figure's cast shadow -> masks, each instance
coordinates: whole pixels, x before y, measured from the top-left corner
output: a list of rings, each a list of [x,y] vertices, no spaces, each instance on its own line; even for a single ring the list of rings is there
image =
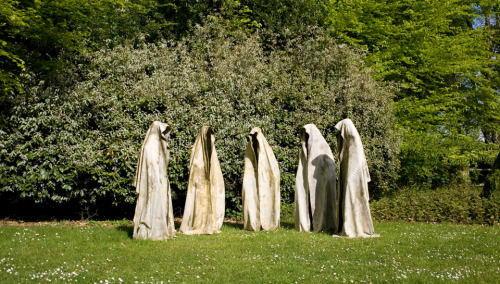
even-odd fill
[[[295,225],[293,221],[281,221],[280,223],[280,227],[284,229],[290,230],[294,230],[295,229]]]
[[[118,229],[116,230],[126,233],[129,239],[133,239],[133,225],[121,225],[115,228]],[[280,223],[280,229],[291,230],[295,230],[295,226],[294,221],[283,221],[281,222]],[[228,227],[236,229],[243,230],[243,224],[240,222],[224,222],[223,224]],[[176,221],[175,222],[175,227],[178,229],[180,226],[180,222]],[[335,232],[331,232],[327,231],[329,232],[319,232],[322,233],[328,234],[332,234]]]
[[[131,225],[121,225],[116,228],[119,232],[120,231],[127,233],[128,237],[131,239],[133,239],[133,226]]]
[[[231,228],[243,230],[243,224],[242,222],[226,221],[223,224],[223,225]]]
[[[133,239],[133,230],[134,226],[132,225],[121,225],[115,228],[119,231],[121,231],[127,233],[128,237],[131,239]],[[179,229],[181,222],[177,220],[174,221],[175,228]]]

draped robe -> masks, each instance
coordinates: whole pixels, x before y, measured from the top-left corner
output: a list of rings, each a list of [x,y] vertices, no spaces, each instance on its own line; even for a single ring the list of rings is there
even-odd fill
[[[295,228],[299,231],[337,231],[336,202],[336,170],[334,158],[331,150],[328,144],[314,124],[308,124],[303,127],[300,134],[301,142],[301,148],[295,186]]]
[[[243,181],[242,192],[244,229],[251,231],[259,231],[261,226],[264,231],[275,230],[279,228],[280,220],[280,177],[279,166],[272,150],[260,129],[257,127],[252,129],[248,137],[248,144],[245,153],[245,157]]]
[[[179,232],[185,234],[207,234],[218,233],[223,223],[225,207],[225,196],[224,183],[222,173],[215,148],[215,137],[211,127],[203,126],[193,146],[190,161],[190,172],[184,212],[182,221]]]
[[[338,146],[340,151],[339,156],[340,173],[338,182],[340,210],[339,221],[340,236],[353,237],[375,237],[379,236],[374,231],[369,205],[369,199],[368,184],[370,177],[362,143],[358,132],[353,123],[350,119],[344,119],[334,127],[338,130],[337,135]]]
[[[167,174],[167,168],[169,160],[169,150],[167,142],[171,129],[167,124],[155,121],[151,125],[147,132],[145,139],[142,145],[138,162],[135,179],[135,183],[136,191],[139,195],[137,201],[134,218],[134,223],[133,238],[157,240],[165,240],[175,236],[175,231],[170,186]]]

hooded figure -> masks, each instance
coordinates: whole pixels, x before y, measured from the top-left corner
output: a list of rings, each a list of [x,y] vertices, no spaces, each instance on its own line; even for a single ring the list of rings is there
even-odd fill
[[[337,138],[339,153],[340,176],[338,181],[340,214],[339,215],[339,230],[341,236],[352,237],[375,237],[379,236],[375,234],[369,207],[369,201],[368,182],[371,180],[360,136],[353,123],[350,119],[344,119],[338,123],[335,127],[338,131]]]
[[[147,132],[146,136],[141,148],[135,179],[136,192],[139,194],[134,217],[134,223],[133,238],[157,240],[163,240],[174,237],[175,233],[171,195],[171,191],[167,173],[167,168],[169,160],[169,150],[167,142],[171,129],[167,124],[156,121],[151,124]]]
[[[243,211],[244,229],[251,231],[259,231],[261,226],[264,231],[275,230],[279,228],[280,220],[280,175],[278,163],[270,146],[259,128],[255,127],[251,131],[248,137],[248,145],[245,154],[245,160],[242,191],[243,203]]]
[[[190,161],[190,172],[185,207],[182,221],[179,232],[185,234],[206,234],[219,233],[223,223],[225,207],[225,196],[224,183],[222,173],[215,148],[215,137],[211,127],[203,126],[196,140],[192,150]]]
[[[307,124],[302,129],[300,135],[302,147],[300,153],[299,164],[297,172],[295,190],[295,228],[299,231],[325,231],[329,230],[336,231],[338,227],[336,213],[336,168],[332,152],[328,144],[314,124]]]

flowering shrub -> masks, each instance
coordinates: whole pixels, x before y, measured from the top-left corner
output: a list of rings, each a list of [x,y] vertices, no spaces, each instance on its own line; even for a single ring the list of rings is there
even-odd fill
[[[362,53],[337,44],[321,30],[311,31],[316,36],[291,40],[278,50],[263,50],[257,34],[250,36],[236,32],[228,33],[219,24],[209,23],[202,27],[196,27],[192,35],[182,41],[139,45],[128,44],[86,55],[89,64],[80,68],[85,79],[69,91],[61,91],[55,87],[34,86],[28,90],[29,97],[16,105],[10,121],[16,128],[9,132],[1,132],[0,152],[1,192],[10,192],[19,197],[41,203],[61,203],[74,202],[80,206],[80,210],[130,204],[136,200],[133,181],[139,150],[146,131],[153,120],[160,120],[171,125],[169,177],[171,183],[176,216],[181,214],[187,185],[190,149],[202,125],[212,126],[216,134],[216,146],[226,184],[226,206],[231,213],[240,211],[240,195],[247,134],[253,126],[261,127],[280,164],[282,197],[285,202],[292,202],[296,170],[300,146],[298,135],[301,125],[315,123],[336,152],[334,125],[343,118],[351,117],[359,131],[364,143],[373,181],[371,191],[376,192],[387,190],[396,178],[398,141],[394,133],[390,91],[372,80],[368,69],[364,68]]]

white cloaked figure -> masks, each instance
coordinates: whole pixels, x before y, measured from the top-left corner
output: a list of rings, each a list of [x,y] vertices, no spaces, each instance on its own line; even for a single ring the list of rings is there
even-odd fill
[[[208,234],[219,233],[223,223],[225,207],[225,194],[223,177],[219,162],[215,148],[215,138],[214,133],[211,128],[207,126],[203,126],[193,146],[190,161],[190,173],[183,217],[179,232],[187,235],[198,234]]]
[[[303,231],[307,232],[314,231],[318,232],[323,231],[331,231],[336,232],[338,229],[338,219],[336,215],[336,200],[337,196],[336,185],[336,168],[334,158],[331,149],[317,127],[313,124],[308,124],[303,127],[300,132],[301,148],[295,186],[295,228],[299,231]]]
[[[244,173],[243,178],[242,193],[244,230],[255,231],[259,231],[261,227],[265,231],[278,230],[280,223],[280,175],[279,166],[272,149],[262,133],[260,128],[256,127],[251,130],[248,139],[248,144],[245,153]]]
[[[344,119],[335,126],[337,130],[337,141],[339,152],[339,177],[338,182],[340,215],[339,216],[339,236],[352,237],[378,237],[379,235],[375,234],[369,206],[369,200],[368,183],[371,180],[360,136],[351,119]]]
[[[145,139],[142,145],[139,158],[134,182],[138,196],[134,218],[133,238],[157,240],[165,240],[175,236],[175,232],[172,203],[171,198],[171,191],[167,171],[170,153],[167,142],[171,129],[167,124],[155,121],[151,125],[147,132]]]

